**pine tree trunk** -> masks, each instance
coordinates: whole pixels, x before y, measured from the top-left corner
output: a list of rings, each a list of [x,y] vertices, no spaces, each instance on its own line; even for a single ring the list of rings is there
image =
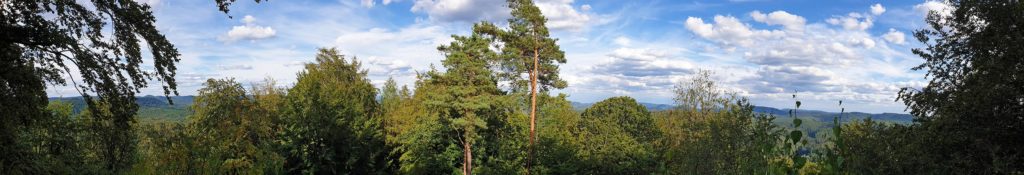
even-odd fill
[[[470,175],[472,172],[472,151],[470,143],[469,143],[467,137],[467,141],[463,141],[464,153],[464,159],[463,166],[462,170],[464,175]]]
[[[538,49],[534,49],[534,56],[533,69],[530,75],[531,81],[531,101],[530,124],[530,133],[528,149],[527,170],[527,174],[530,174],[530,172],[533,156],[532,157],[535,137],[535,124],[536,114],[537,94],[537,90],[538,68],[539,55],[538,54]]]

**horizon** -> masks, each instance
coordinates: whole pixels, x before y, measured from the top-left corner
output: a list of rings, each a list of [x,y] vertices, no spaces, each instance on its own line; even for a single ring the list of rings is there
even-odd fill
[[[924,14],[929,10],[942,10],[948,7],[934,1],[868,2],[837,2],[823,5],[812,1],[774,3],[770,1],[688,2],[627,2],[549,0],[537,1],[567,59],[560,73],[569,83],[568,88],[550,92],[568,94],[571,101],[590,103],[617,96],[629,96],[646,103],[673,104],[671,88],[701,68],[716,72],[713,78],[725,89],[750,99],[754,105],[778,108],[792,108],[795,100],[803,101],[802,110],[839,111],[837,101],[842,100],[847,111],[907,114],[905,105],[895,99],[900,87],[918,88],[926,84],[924,72],[909,70],[924,61],[909,51],[924,46],[912,38],[912,32],[924,26]],[[246,85],[270,76],[286,87],[293,84],[302,64],[311,61],[318,47],[337,47],[344,55],[357,57],[369,73],[370,80],[379,88],[388,77],[394,77],[399,84],[412,87],[416,73],[429,70],[430,65],[439,65],[443,56],[435,47],[451,41],[451,34],[466,35],[473,22],[482,20],[503,23],[509,13],[502,0],[475,1],[468,4],[449,4],[445,1],[405,0],[389,1],[270,1],[259,4],[249,1],[238,1],[227,15],[219,11],[212,1],[178,1],[138,0],[153,6],[157,27],[181,52],[177,80],[179,95],[194,95],[206,79],[232,77]],[[47,96],[81,95],[70,86],[51,87],[47,88]],[[138,95],[164,96],[158,83],[153,83]],[[790,98],[795,90],[798,99]]]

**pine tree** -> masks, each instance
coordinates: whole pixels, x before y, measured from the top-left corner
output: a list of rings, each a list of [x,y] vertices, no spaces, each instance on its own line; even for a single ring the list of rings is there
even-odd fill
[[[503,30],[490,23],[482,22],[474,26],[474,32],[483,34],[489,37],[497,38],[501,44],[501,56],[497,61],[501,64],[499,78],[510,81],[512,85],[512,92],[521,93],[528,89],[530,96],[530,143],[528,149],[527,168],[528,170],[532,160],[532,153],[535,137],[535,129],[538,91],[545,92],[552,88],[560,89],[566,87],[567,83],[559,77],[559,69],[558,64],[564,64],[566,60],[563,52],[557,44],[557,39],[549,37],[549,31],[545,24],[547,20],[541,13],[540,9],[530,0],[508,0],[508,7],[512,9],[512,18],[508,20],[510,28]],[[521,75],[525,73],[530,76],[525,81]]]
[[[434,71],[428,73],[429,78],[426,82],[438,86],[442,86],[444,92],[435,94],[426,104],[437,110],[444,119],[449,119],[451,123],[461,134],[460,140],[463,152],[462,174],[471,174],[473,170],[473,144],[481,137],[478,133],[480,129],[486,129],[487,125],[484,118],[493,116],[480,116],[487,115],[486,109],[492,108],[492,99],[503,94],[497,86],[496,79],[489,68],[489,59],[498,55],[488,48],[493,41],[478,35],[468,37],[460,36],[452,36],[456,40],[450,44],[438,47],[445,54],[446,59],[441,62],[448,69],[444,74]]]

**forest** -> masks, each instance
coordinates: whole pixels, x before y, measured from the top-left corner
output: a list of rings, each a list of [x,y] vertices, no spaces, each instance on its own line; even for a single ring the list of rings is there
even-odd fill
[[[506,24],[476,22],[468,35],[452,35],[453,42],[436,47],[444,58],[438,67],[417,74],[414,86],[400,86],[391,78],[380,89],[372,85],[362,61],[329,47],[319,49],[313,62],[304,64],[294,84],[281,84],[271,78],[249,85],[231,78],[208,79],[189,102],[180,105],[175,77],[180,53],[156,28],[150,7],[135,1],[0,0],[0,124],[0,174],[1023,174],[1024,169],[1024,94],[1024,1],[947,0],[953,9],[951,15],[928,14],[926,27],[913,32],[913,38],[927,46],[911,50],[925,62],[909,69],[926,71],[929,83],[922,88],[904,88],[896,95],[913,117],[913,122],[894,122],[869,118],[851,119],[841,100],[833,104],[840,112],[827,123],[799,117],[801,92],[792,92],[791,107],[782,114],[759,113],[747,98],[719,86],[711,71],[701,71],[672,88],[673,107],[662,110],[649,109],[630,96],[611,97],[577,110],[565,93],[550,93],[570,86],[559,74],[560,66],[570,63],[545,24],[547,20],[532,0],[507,0],[512,13]],[[165,96],[158,98],[185,110],[173,111],[140,107],[139,88],[161,86]],[[46,89],[49,85],[69,85],[76,87],[83,97],[78,101],[47,98]],[[139,116],[185,115],[184,120],[142,120]],[[235,0],[215,0],[220,11],[227,13]],[[65,79],[72,70],[79,72],[81,79]],[[154,61],[143,63],[143,54]]]

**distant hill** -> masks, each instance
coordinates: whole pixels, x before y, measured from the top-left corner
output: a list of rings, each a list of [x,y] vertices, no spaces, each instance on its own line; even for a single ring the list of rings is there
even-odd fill
[[[875,114],[860,112],[847,112],[842,115],[842,122],[862,120],[869,118],[879,121],[889,121],[901,123],[910,123],[913,121],[913,117],[908,114],[886,113]],[[810,117],[823,122],[831,122],[835,117],[839,116],[839,113],[814,110],[796,110],[795,115],[802,117]],[[773,115],[777,117],[789,117],[789,109],[779,109],[770,107],[758,106],[754,106],[754,112],[755,112]]]
[[[908,114],[887,113],[875,114],[859,112],[847,112],[843,114],[841,122],[845,122],[862,120],[868,118],[878,121],[894,122],[899,123],[912,123],[913,117]],[[801,118],[812,118],[821,122],[832,122],[833,118],[839,116],[839,113],[814,110],[797,110],[796,115]],[[789,116],[788,111],[790,109],[783,109],[761,106],[754,106],[754,112],[772,115],[780,118]],[[645,106],[649,111],[659,111],[672,109],[675,106],[666,104],[647,103],[641,102],[640,104]],[[574,102],[570,102],[574,108],[581,111],[593,105],[593,103]]]
[[[652,111],[656,111],[667,110],[674,108],[674,105],[662,104],[648,103],[640,102],[641,105],[645,106],[648,110]],[[581,111],[586,109],[593,105],[595,103],[587,103],[571,101],[570,102],[574,109]]]
[[[188,107],[192,105],[195,96],[171,96],[172,105],[165,96],[149,96],[141,96],[137,97],[136,101],[139,105],[138,118],[141,121],[168,121],[177,122],[184,121],[185,117],[190,114]],[[77,114],[85,110],[86,106],[84,98],[79,96],[80,97],[52,97],[48,99],[51,101],[61,101],[71,103],[73,106],[73,113]]]
[[[173,105],[169,103],[165,97],[161,96],[141,96],[137,98],[137,102],[140,106],[139,115],[139,119],[144,121],[148,120],[167,121],[184,121],[185,117],[191,113],[188,108],[193,102],[195,96],[172,96]],[[859,112],[848,112],[843,114],[842,122],[847,122],[861,120],[869,118],[877,121],[899,123],[912,123],[913,117],[908,114],[884,113],[878,114],[874,114]],[[840,113],[829,112],[814,110],[796,110],[797,117],[807,119],[811,119],[828,124]],[[73,104],[73,109],[76,114],[85,109],[85,104],[82,97],[54,97],[48,99],[51,101],[65,101]],[[773,115],[779,118],[789,117],[788,113],[789,109],[782,109],[760,106],[754,106],[754,112]],[[652,111],[660,111],[673,109],[673,105],[665,104],[647,103],[641,102],[640,104]],[[571,104],[575,109],[581,111],[593,105],[593,103],[585,103],[572,101]]]

